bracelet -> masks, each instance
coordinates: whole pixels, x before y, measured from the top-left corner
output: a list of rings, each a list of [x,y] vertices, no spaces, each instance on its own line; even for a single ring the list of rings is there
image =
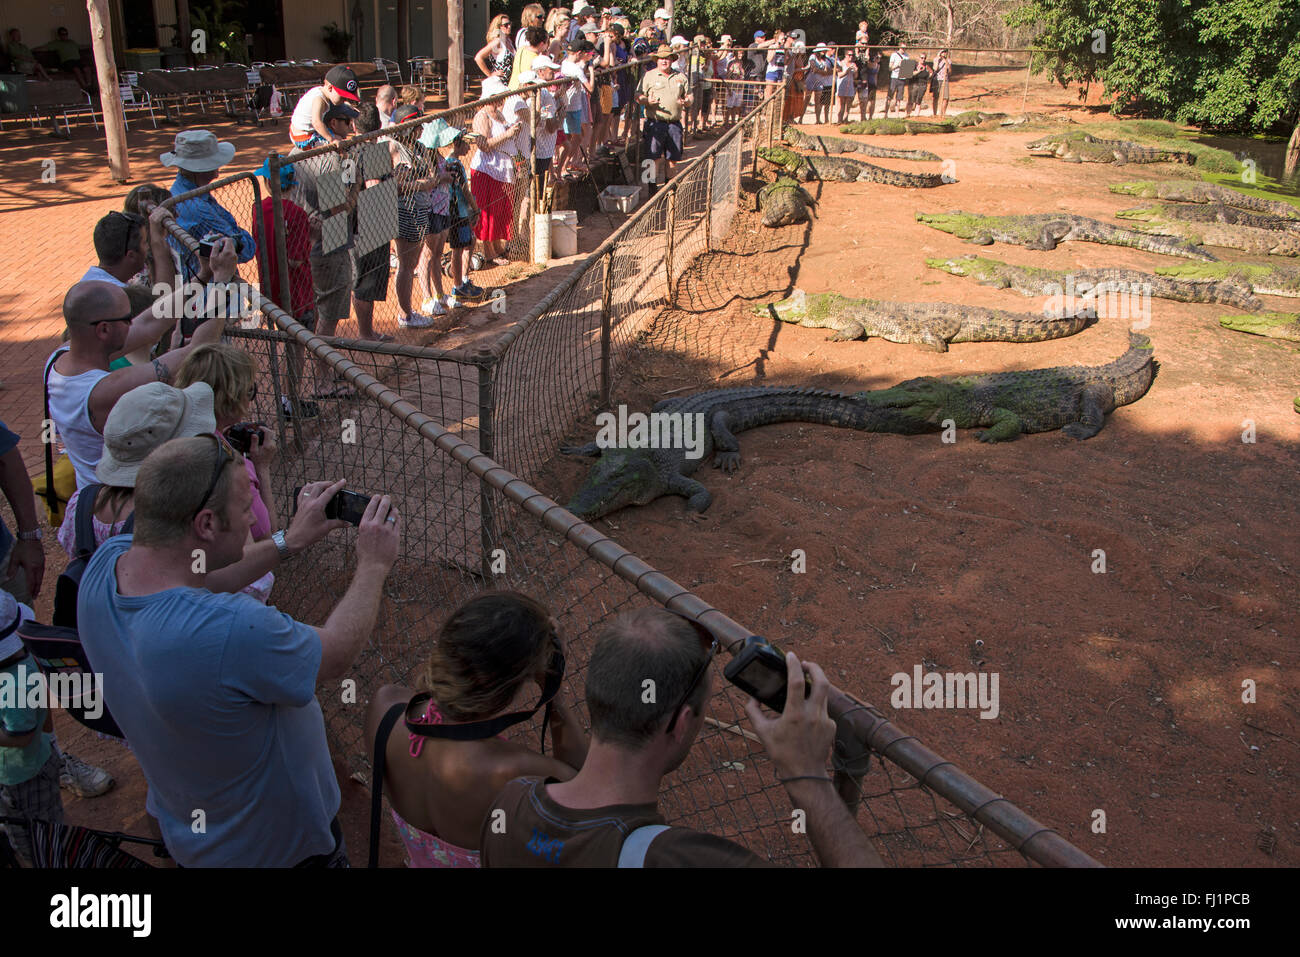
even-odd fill
[[[831,779],[825,776],[811,775],[802,775],[783,778],[777,777],[778,782],[785,784],[796,781],[805,780],[809,780],[822,781],[826,783],[833,783]]]

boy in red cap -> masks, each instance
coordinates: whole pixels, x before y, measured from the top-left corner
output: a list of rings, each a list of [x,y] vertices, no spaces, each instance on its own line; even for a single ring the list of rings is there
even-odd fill
[[[329,128],[324,119],[325,113],[333,106],[346,100],[359,103],[359,86],[354,73],[347,67],[335,66],[328,71],[321,86],[311,89],[300,99],[293,112],[290,124],[290,135],[293,146],[301,150],[307,150],[339,139]]]

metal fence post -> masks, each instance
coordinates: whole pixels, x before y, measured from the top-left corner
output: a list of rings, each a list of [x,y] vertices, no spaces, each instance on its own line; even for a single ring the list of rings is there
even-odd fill
[[[536,174],[537,160],[536,150],[540,101],[540,90],[534,90],[531,95],[529,123],[530,129],[530,147],[529,164],[527,172],[529,187],[528,201],[525,205],[528,211],[524,227],[529,231],[529,262],[537,262],[537,231],[535,225],[535,219],[540,203],[541,183]]]
[[[277,150],[268,156],[269,185],[272,202],[274,242],[277,260],[277,274],[271,279],[278,292],[273,298],[288,314],[293,315],[292,291],[287,250],[286,230],[280,174],[281,158]],[[285,348],[286,368],[286,390],[294,416],[295,423],[301,421],[298,400],[302,353],[288,344]],[[274,360],[272,366],[276,394],[273,399],[281,447],[285,447],[285,412],[281,398],[279,377]],[[299,443],[298,428],[294,428],[295,442]],[[274,329],[274,325],[268,315],[268,325]]]
[[[493,379],[496,360],[490,349],[480,348],[474,352],[473,356],[478,372],[478,399],[479,451],[490,457],[494,457],[494,412]],[[484,479],[480,477],[480,530],[481,552],[480,564],[483,577],[489,583],[492,578],[492,552],[496,538],[494,508],[491,485]]]
[[[614,258],[614,249],[612,246],[604,258],[604,272],[602,280],[601,318],[600,388],[600,408],[605,409],[610,406],[612,386],[612,359],[611,355],[612,305]]]
[[[714,179],[717,151],[709,154],[707,169],[706,198],[704,248],[706,253],[712,249],[712,235],[714,188]]]
[[[666,206],[666,237],[665,260],[667,287],[667,302],[670,306],[675,305],[675,296],[673,286],[673,268],[675,229],[676,199],[676,183],[674,182],[669,188]]]

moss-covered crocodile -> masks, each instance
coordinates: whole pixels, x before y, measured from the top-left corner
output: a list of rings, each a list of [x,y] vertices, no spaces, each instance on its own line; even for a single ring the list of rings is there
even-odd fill
[[[815,205],[815,201],[799,183],[785,175],[776,181],[765,186],[760,190],[757,198],[759,208],[762,212],[762,221],[765,226],[780,227],[807,221],[810,209]]]
[[[1220,319],[1220,325],[1228,329],[1265,337],[1300,342],[1300,315],[1291,313],[1267,312],[1244,315],[1227,316]]]
[[[949,121],[926,122],[905,119],[887,118],[878,118],[839,126],[839,133],[861,135],[892,135],[938,133],[956,133],[959,127],[957,123]]]
[[[1300,298],[1300,266],[1287,263],[1204,263],[1156,267],[1156,274],[1182,279],[1201,280],[1221,280],[1239,282],[1248,285],[1256,294]]]
[[[1157,253],[1213,262],[1216,258],[1195,244],[1180,241],[1174,238],[1121,228],[1089,218],[1063,213],[992,216],[955,211],[947,214],[916,214],[916,219],[932,227],[952,234],[978,245],[992,245],[996,240],[1040,250],[1053,250],[1062,241],[1080,241],[1127,246]]]
[[[840,137],[812,135],[804,132],[796,126],[791,125],[785,127],[781,137],[785,142],[797,148],[827,154],[857,153],[871,157],[923,161],[940,161],[940,156],[924,150],[894,149],[869,145],[865,143]]]
[[[1181,163],[1190,165],[1195,163],[1195,156],[1187,151],[1145,145],[1122,140],[1109,140],[1096,137],[1080,130],[1062,134],[1053,134],[1027,144],[1026,149],[1037,155],[1051,155],[1068,162],[1096,162],[1117,165],[1169,162]]]
[[[1254,311],[1262,310],[1264,304],[1253,293],[1249,283],[1233,279],[1181,279],[1145,273],[1137,270],[1113,268],[1088,270],[1063,270],[1017,266],[973,255],[949,259],[926,258],[926,265],[955,275],[970,277],[982,284],[999,288],[1011,288],[1027,296],[1063,296],[1068,288],[1081,297],[1092,297],[1100,305],[1110,293],[1148,295],[1152,297],[1192,303],[1220,303]]]
[[[875,182],[904,188],[930,188],[944,185],[945,179],[938,173],[916,173],[895,171],[857,160],[839,156],[809,156],[779,147],[760,147],[758,151],[760,158],[776,166],[786,174],[803,181]]]
[[[1112,184],[1109,188],[1112,193],[1180,202],[1221,204],[1285,219],[1300,221],[1300,207],[1289,203],[1248,194],[1226,187],[1210,183],[1172,180],[1168,181],[1147,181]]]
[[[1119,211],[1115,215],[1123,219],[1140,221],[1144,224],[1138,228],[1151,234],[1177,238],[1190,243],[1239,249],[1250,253],[1292,257],[1300,255],[1300,233],[1289,230],[1276,230],[1218,222],[1191,222],[1168,214],[1159,206],[1133,208]],[[1190,210],[1198,207],[1183,207]]]
[[[754,314],[774,316],[781,321],[808,327],[834,330],[831,341],[846,341],[879,337],[891,342],[919,344],[938,352],[946,352],[950,343],[994,341],[1011,342],[1034,342],[1074,335],[1088,325],[1094,313],[1092,309],[1080,309],[1068,315],[1052,317],[945,303],[911,303],[849,298],[833,293],[806,294],[797,290],[794,295],[778,302],[753,308]]]
[[[950,428],[984,428],[976,437],[985,442],[1008,441],[1027,433],[1060,430],[1076,440],[1092,437],[1103,427],[1106,414],[1145,395],[1156,372],[1150,341],[1142,336],[1130,335],[1130,348],[1120,358],[1098,367],[1073,366],[974,375],[915,378],[884,390],[848,395],[813,389],[746,387],[713,390],[659,401],[650,414],[684,416],[704,425],[694,449],[683,447],[610,447],[599,442],[561,449],[565,453],[599,457],[568,505],[570,511],[588,521],[630,505],[644,505],[668,493],[686,497],[688,511],[704,511],[712,503],[711,493],[691,475],[712,455],[714,467],[732,473],[741,463],[737,433],[768,424],[795,420],[858,430],[906,434],[934,433]]]
[[[1178,203],[1162,203],[1144,207],[1136,207],[1117,214],[1123,218],[1134,218],[1164,221],[1173,220],[1194,223],[1217,223],[1236,226],[1246,226],[1259,229],[1300,233],[1300,220],[1249,211],[1223,203],[1186,204]]]

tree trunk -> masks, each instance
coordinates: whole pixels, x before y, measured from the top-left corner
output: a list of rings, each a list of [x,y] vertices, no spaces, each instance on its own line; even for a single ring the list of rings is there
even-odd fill
[[[464,98],[464,50],[463,27],[463,0],[448,0],[447,6],[448,14],[448,69],[447,73],[448,105],[453,108],[461,105]]]
[[[1290,138],[1286,149],[1284,165],[1284,175],[1288,177],[1294,176],[1300,166],[1300,117],[1298,117],[1296,125]]]
[[[130,173],[126,142],[126,128],[111,40],[111,17],[108,0],[87,0],[91,31],[93,53],[95,61],[103,116],[110,174],[116,182],[123,183],[129,179]]]
[[[950,48],[953,42],[954,22],[954,0],[945,0],[946,24],[946,38],[945,45]]]
[[[184,51],[186,62],[192,65],[194,61],[191,51],[191,18],[189,4],[189,0],[176,0],[177,24],[174,45]]]

